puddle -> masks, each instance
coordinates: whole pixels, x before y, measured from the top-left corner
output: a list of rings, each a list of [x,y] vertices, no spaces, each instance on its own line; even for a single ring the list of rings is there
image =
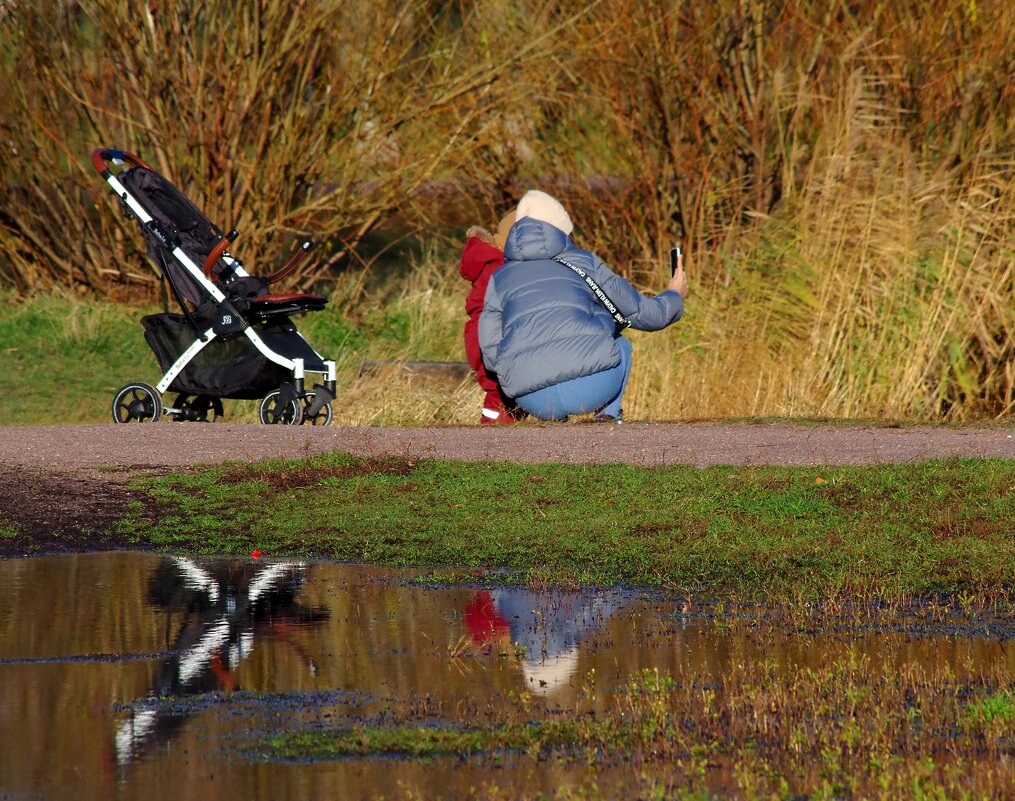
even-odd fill
[[[763,660],[787,668],[824,662],[837,652],[862,651],[876,671],[889,674],[915,662],[935,671],[1010,672],[1015,658],[1006,636],[917,636],[903,629],[854,635],[759,632],[749,627],[718,625],[709,616],[688,614],[678,604],[636,591],[540,592],[517,588],[435,587],[410,580],[420,573],[316,562],[193,559],[119,552],[0,561],[0,798],[343,798],[404,797],[410,789],[424,797],[470,797],[489,781],[527,795],[580,786],[586,767],[547,760],[503,760],[495,770],[484,760],[342,759],[309,763],[258,760],[248,750],[270,733],[380,721],[397,711],[425,716],[430,709],[468,719],[514,703],[526,689],[534,711],[571,709],[581,696],[604,709],[612,692],[646,669],[718,679],[735,664]]]

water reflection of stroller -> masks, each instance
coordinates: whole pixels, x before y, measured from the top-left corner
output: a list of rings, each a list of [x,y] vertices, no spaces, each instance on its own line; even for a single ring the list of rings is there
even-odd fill
[[[176,420],[212,420],[222,416],[222,399],[260,399],[259,418],[264,423],[328,425],[336,387],[335,362],[323,359],[302,337],[290,319],[292,314],[322,310],[327,302],[323,296],[308,294],[269,294],[268,286],[291,273],[314,245],[307,240],[283,268],[265,278],[252,277],[228,250],[237,236],[235,229],[223,235],[176,187],[133,154],[101,147],[92,154],[93,165],[117,196],[127,217],[137,221],[149,249],[183,314],[161,313],[142,318],[146,339],[165,373],[155,387],[136,381],[119,389],[111,406],[115,423],[158,421],[164,413]],[[324,381],[306,390],[305,373],[321,374]],[[161,395],[169,391],[178,393],[172,406],[163,406]],[[114,173],[111,167],[127,167]]]
[[[172,645],[172,656],[158,664],[148,696],[133,703],[129,716],[118,726],[115,736],[116,761],[125,767],[155,745],[171,740],[190,715],[177,705],[184,696],[240,689],[236,675],[241,662],[250,657],[256,642],[263,638],[289,641],[311,673],[316,673],[316,663],[290,635],[292,628],[326,620],[327,610],[303,606],[295,600],[306,579],[307,566],[297,562],[247,564],[231,560],[202,564],[186,558],[175,557],[164,559],[150,580],[149,599],[152,604],[183,617]]]

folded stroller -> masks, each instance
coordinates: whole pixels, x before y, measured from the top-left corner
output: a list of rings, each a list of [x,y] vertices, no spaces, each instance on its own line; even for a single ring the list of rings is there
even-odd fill
[[[141,318],[146,339],[165,374],[155,386],[135,381],[119,389],[112,403],[112,413],[115,423],[158,421],[163,414],[177,421],[209,421],[222,417],[222,399],[260,399],[259,416],[261,423],[327,425],[332,419],[331,403],[336,391],[335,361],[323,359],[302,337],[290,319],[293,314],[323,310],[327,300],[314,294],[269,294],[268,286],[292,272],[314,245],[307,240],[283,268],[265,278],[252,277],[228,250],[237,237],[235,229],[223,234],[175,186],[132,153],[102,147],[92,153],[92,164],[118,198],[127,217],[137,221],[152,256],[182,313],[170,313],[165,292],[166,312]],[[305,389],[305,373],[321,374],[324,378],[310,390]],[[163,406],[162,393],[177,392],[172,406]]]

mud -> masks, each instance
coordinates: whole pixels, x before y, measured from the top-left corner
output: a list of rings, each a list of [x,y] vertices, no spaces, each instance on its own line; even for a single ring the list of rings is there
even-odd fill
[[[155,514],[155,506],[146,495],[129,490],[124,484],[135,470],[87,474],[14,468],[0,464],[0,524],[12,524],[18,531],[18,537],[0,537],[0,558],[46,553],[59,553],[123,548],[127,542],[115,534],[115,525],[124,515],[128,504],[139,503],[151,514]],[[136,471],[148,475],[154,471]]]

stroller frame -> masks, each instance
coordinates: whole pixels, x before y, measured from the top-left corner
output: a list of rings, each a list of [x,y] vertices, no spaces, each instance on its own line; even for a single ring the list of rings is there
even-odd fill
[[[322,296],[303,294],[242,296],[229,292],[232,285],[244,286],[242,279],[251,279],[263,286],[290,273],[313,247],[313,241],[306,241],[283,268],[266,279],[255,279],[227,249],[237,237],[235,229],[223,235],[196,208],[192,208],[220,237],[201,268],[183,247],[173,225],[160,222],[120,179],[129,169],[141,168],[155,175],[190,205],[182,194],[137,156],[121,149],[99,148],[92,153],[92,165],[118,198],[126,217],[136,220],[195,339],[171,364],[154,387],[136,381],[120,389],[113,401],[113,418],[116,423],[157,421],[163,414],[178,420],[209,420],[222,416],[221,397],[257,398],[242,391],[237,394],[182,391],[175,406],[164,406],[161,397],[210,344],[245,337],[254,351],[292,377],[265,394],[258,414],[262,423],[328,425],[332,419],[331,403],[336,393],[336,361],[322,359],[288,320],[290,314],[321,310],[327,302]],[[196,286],[204,297],[201,306],[190,312],[168,262],[170,256],[185,269],[193,304],[200,306],[193,294]],[[213,314],[213,324],[205,326],[195,319],[200,309]],[[308,392],[305,381],[307,374],[319,374],[323,380]],[[256,330],[254,325],[271,323],[273,343],[266,341],[270,334]],[[130,168],[114,173],[108,165]]]

